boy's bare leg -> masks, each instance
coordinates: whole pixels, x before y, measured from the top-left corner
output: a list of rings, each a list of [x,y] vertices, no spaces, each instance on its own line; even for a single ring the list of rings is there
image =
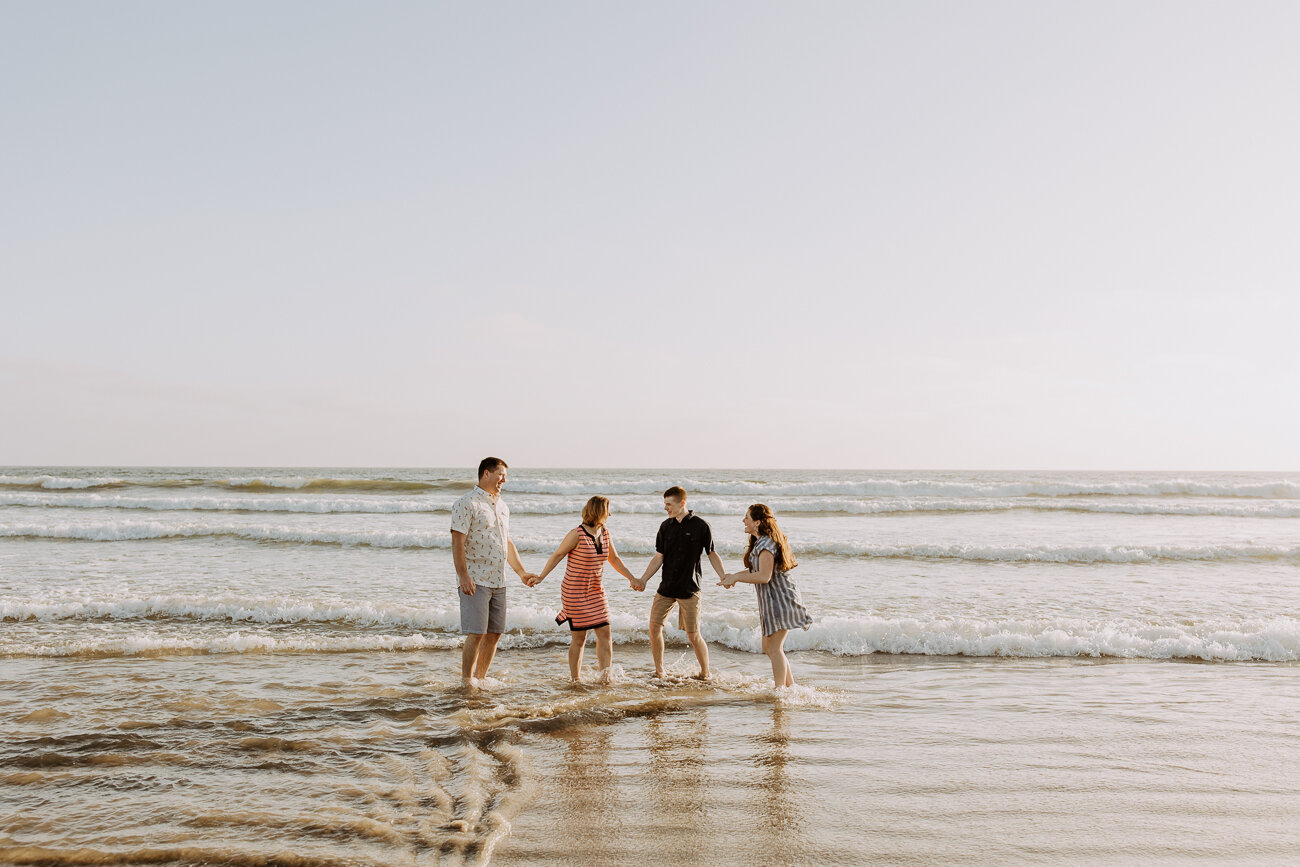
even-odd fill
[[[709,655],[707,645],[699,632],[687,634],[688,639],[694,651],[701,670],[698,676],[701,680],[710,678],[710,668]]]
[[[655,677],[660,678],[664,676],[663,658],[664,652],[663,625],[651,622],[649,628],[651,649],[655,672]]]

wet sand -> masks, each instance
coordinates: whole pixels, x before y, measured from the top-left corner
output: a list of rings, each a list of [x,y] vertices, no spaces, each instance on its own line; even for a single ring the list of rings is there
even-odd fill
[[[96,660],[4,660],[6,707],[0,714],[0,862],[20,864],[593,864],[673,861],[690,864],[1185,861],[1277,863],[1300,847],[1300,800],[1291,770],[1300,758],[1294,724],[1300,699],[1293,665],[876,656],[845,659],[807,652],[792,657],[805,688],[775,695],[762,656],[715,648],[716,682],[691,682],[688,652],[670,647],[676,680],[650,685],[648,649],[641,644],[616,649],[627,680],[611,687],[566,684],[561,647],[503,651],[492,688],[469,696],[450,678],[459,656],[453,652],[155,657]]]

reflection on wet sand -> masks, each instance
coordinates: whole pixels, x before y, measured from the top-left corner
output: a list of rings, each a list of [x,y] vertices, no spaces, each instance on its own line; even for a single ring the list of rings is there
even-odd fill
[[[804,818],[787,769],[790,759],[790,713],[780,703],[772,705],[772,725],[770,730],[753,738],[756,749],[754,765],[764,771],[757,787],[763,793],[760,803],[762,819],[756,837],[762,841],[754,853],[756,860],[774,863],[791,863],[808,852],[808,842],[804,838]]]
[[[565,812],[572,816],[582,816],[584,820],[565,823],[564,834],[575,861],[582,861],[606,849],[609,836],[622,834],[623,799],[616,776],[610,766],[613,732],[608,727],[584,729],[566,732],[559,736],[565,741],[564,767],[559,777],[556,797],[563,801]]]
[[[708,770],[705,755],[709,725],[707,708],[688,715],[664,714],[649,718],[646,728],[647,745],[649,753],[645,776],[653,807],[649,822],[692,843],[701,833],[708,810]]]
[[[543,733],[525,746],[536,749],[540,797],[517,818],[514,835],[499,850],[501,864],[563,864],[650,863],[670,857],[680,863],[793,863],[806,860],[818,849],[800,802],[808,796],[793,770],[799,762],[792,745],[797,743],[799,713],[777,704],[736,702],[719,690],[679,694],[688,706],[660,706],[637,714]]]

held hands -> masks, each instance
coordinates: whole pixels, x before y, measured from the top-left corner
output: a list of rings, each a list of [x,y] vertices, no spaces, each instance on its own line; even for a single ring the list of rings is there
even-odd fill
[[[647,583],[644,579],[639,581],[633,579],[629,579],[629,584],[631,588],[638,592],[643,592]]]
[[[740,576],[739,572],[734,574],[724,574],[718,582],[718,586],[722,586],[726,589],[731,589],[738,581]]]
[[[533,587],[542,581],[542,577],[534,573],[526,573],[520,577],[522,582],[529,587]]]

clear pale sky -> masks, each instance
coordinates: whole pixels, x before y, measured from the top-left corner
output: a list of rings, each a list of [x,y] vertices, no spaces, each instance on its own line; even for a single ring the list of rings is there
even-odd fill
[[[468,465],[496,453],[518,466],[1169,469],[1300,469],[1300,114],[1300,4],[1289,2],[648,3],[24,2],[0,1],[0,407],[0,464]]]

